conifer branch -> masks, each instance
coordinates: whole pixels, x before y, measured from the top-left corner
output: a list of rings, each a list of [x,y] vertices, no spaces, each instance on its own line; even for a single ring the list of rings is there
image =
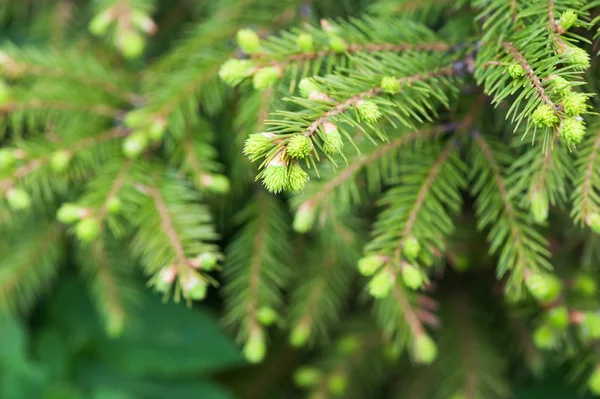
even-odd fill
[[[361,52],[370,53],[387,51],[400,53],[406,51],[447,51],[450,47],[447,43],[441,42],[436,42],[432,43],[419,43],[415,44],[407,43],[354,43],[347,46],[346,54],[352,54]],[[283,68],[287,66],[291,63],[300,62],[300,63],[314,60],[320,58],[337,55],[338,53],[330,49],[295,54],[291,54],[280,60],[276,59],[268,60],[269,54],[256,54],[251,57],[257,61],[259,67],[264,66],[275,66]]]
[[[133,166],[133,160],[126,160],[123,164],[117,175],[106,196],[98,212],[97,216],[99,220],[103,220],[107,214],[109,201],[116,196],[119,191],[125,183],[125,178]],[[101,228],[103,228],[103,224],[101,224]]]
[[[36,99],[35,99],[24,102],[8,102],[0,106],[0,112],[12,112],[34,110],[76,111],[87,112],[103,117],[109,117],[114,118],[121,114],[122,110],[104,104],[82,105],[73,103],[56,101],[47,101]]]
[[[124,90],[116,84],[109,81],[99,80],[94,79],[94,76],[89,74],[84,75],[74,74],[72,70],[65,70],[42,65],[13,60],[11,58],[8,65],[8,73],[16,76],[29,75],[36,76],[45,79],[49,78],[64,79],[76,82],[93,89],[98,89],[127,101],[131,103],[139,100],[139,96],[132,92]],[[6,60],[2,60],[2,55],[0,52],[0,64],[7,62]]]
[[[54,154],[50,153],[42,157],[30,161],[26,164],[20,167],[10,176],[1,180],[0,181],[0,192],[4,192],[12,187],[15,181],[24,178],[48,163],[53,155]],[[127,129],[120,128],[116,128],[93,137],[89,137],[76,142],[65,149],[75,152],[94,146],[103,142],[122,137],[128,133]]]
[[[304,200],[301,206],[315,208],[321,204],[329,195],[333,191],[346,182],[351,179],[364,167],[372,164],[378,159],[406,144],[419,139],[427,139],[447,132],[454,128],[453,124],[447,125],[440,125],[431,129],[425,130],[419,130],[408,133],[394,139],[387,143],[380,146],[374,151],[368,154],[362,154],[352,161],[344,168],[332,179],[323,185],[318,192]]]
[[[455,149],[455,142],[450,142],[443,151],[432,166],[425,181],[423,183],[418,193],[415,201],[408,213],[408,217],[401,234],[401,238],[398,243],[394,252],[393,258],[395,262],[399,262],[402,251],[405,241],[412,233],[413,228],[417,219],[418,214],[421,210],[425,200],[437,177],[442,166]]]
[[[383,90],[379,85],[370,89],[357,94],[349,98],[343,102],[336,105],[331,109],[326,112],[307,127],[303,134],[304,136],[311,137],[323,124],[323,123],[328,121],[333,117],[342,114],[365,98],[367,98],[381,94]],[[449,64],[449,66],[438,68],[430,72],[416,74],[411,76],[398,78],[398,82],[400,83],[400,88],[398,92],[401,92],[403,87],[409,86],[415,82],[446,75],[451,75],[455,72],[453,66]]]
[[[402,313],[408,325],[413,337],[417,337],[426,334],[425,329],[418,316],[416,310],[414,310],[406,296],[406,292],[399,282],[401,278],[399,268],[394,268],[393,274],[395,281],[393,285],[392,294]]]
[[[597,210],[592,208],[592,202],[591,198],[593,194],[593,186],[592,182],[594,177],[594,172],[597,166],[596,164],[600,147],[600,134],[596,134],[593,142],[592,151],[588,160],[584,176],[582,189],[580,193],[582,200],[582,220],[587,220],[591,214]]]
[[[517,265],[523,270],[527,270],[527,255],[525,250],[521,241],[521,234],[518,228],[518,223],[516,219],[515,211],[511,200],[510,200],[506,184],[501,171],[500,166],[488,144],[480,134],[475,134],[474,137],[475,141],[485,157],[492,172],[494,180],[502,201],[504,211],[508,219],[509,229],[517,251]]]
[[[523,55],[515,48],[513,44],[505,41],[502,45],[507,52],[518,62],[525,71],[528,78],[531,84],[535,89],[542,100],[553,109],[556,109],[556,105],[554,103],[547,94],[544,88],[540,79],[534,70],[529,64]]]
[[[92,254],[97,266],[95,270],[94,283],[98,284],[101,288],[104,295],[102,295],[102,301],[99,305],[108,317],[108,322],[109,330],[111,329],[116,333],[120,333],[124,325],[127,312],[120,293],[118,276],[116,276],[111,272],[111,268],[105,246],[103,240],[97,240],[92,245]]]
[[[144,192],[150,196],[154,202],[158,213],[160,217],[161,224],[163,231],[168,238],[172,249],[174,251],[178,268],[185,267],[191,267],[189,260],[186,255],[184,247],[180,240],[171,218],[169,210],[158,188],[154,187],[144,187]]]

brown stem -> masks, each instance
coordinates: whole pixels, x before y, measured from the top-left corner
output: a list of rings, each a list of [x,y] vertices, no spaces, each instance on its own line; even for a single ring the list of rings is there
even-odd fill
[[[308,137],[312,136],[319,128],[323,123],[327,121],[332,117],[336,116],[343,113],[348,109],[355,105],[365,98],[378,95],[383,91],[381,87],[377,86],[348,98],[347,100],[335,106],[309,125],[303,134]],[[406,77],[402,77],[398,79],[401,85],[400,92],[403,87],[411,84],[417,81],[422,81],[426,79],[444,75],[449,75],[455,72],[452,66],[446,66],[438,69],[432,72],[421,73]]]
[[[541,81],[533,69],[528,63],[524,56],[511,44],[513,43],[504,42],[503,46],[508,53],[518,62],[525,71],[532,85],[546,104],[550,106],[554,111],[556,108],[556,106],[546,93]]]
[[[180,240],[172,221],[168,208],[158,188],[154,187],[146,187],[145,191],[153,200],[155,202],[156,208],[159,214],[163,231],[167,236],[170,242],[172,249],[174,250],[178,267],[189,266],[189,262],[185,253],[184,247]]]
[[[447,43],[440,42],[434,43],[422,43],[418,44],[400,43],[396,44],[386,43],[374,43],[352,44],[348,46],[346,52],[351,54],[361,52],[379,52],[386,51],[399,52],[412,50],[415,51],[446,51],[449,47]],[[325,50],[288,55],[285,59],[279,60],[266,60],[267,54],[258,54],[253,57],[264,66],[278,66],[283,67],[294,62],[304,62],[328,56],[332,56],[337,54],[334,50],[327,49]]]

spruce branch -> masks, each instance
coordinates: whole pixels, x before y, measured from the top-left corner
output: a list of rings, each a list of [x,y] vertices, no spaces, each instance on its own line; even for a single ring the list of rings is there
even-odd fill
[[[0,192],[5,192],[13,186],[17,181],[25,178],[49,163],[55,151],[53,151],[31,160],[18,168],[9,176],[0,180]],[[127,135],[128,131],[122,128],[117,128],[101,133],[96,136],[82,139],[62,148],[73,153],[98,145],[107,141],[113,140]],[[26,156],[27,152],[22,156]]]
[[[471,175],[473,194],[477,196],[476,203],[476,209],[478,217],[478,228],[482,229],[492,225],[487,239],[492,243],[490,252],[499,254],[497,273],[500,277],[510,271],[509,283],[507,289],[519,294],[523,281],[527,279],[528,273],[535,273],[552,268],[547,259],[549,255],[546,240],[530,225],[529,221],[515,203],[507,187],[500,155],[505,163],[508,158],[500,146],[496,144],[494,150],[487,139],[476,131],[473,136],[474,147],[472,157],[472,171]]]
[[[417,130],[412,132],[403,134],[399,137],[393,139],[388,142],[377,147],[373,146],[371,142],[367,150],[363,150],[360,154],[349,160],[346,166],[339,168],[331,178],[323,177],[324,183],[310,183],[305,191],[308,195],[303,195],[299,197],[302,201],[297,209],[318,209],[325,201],[329,202],[335,200],[339,200],[337,196],[332,198],[333,193],[342,189],[345,184],[354,179],[361,170],[374,166],[376,162],[398,150],[400,148],[405,145],[418,140],[426,140],[448,132],[454,128],[453,124],[446,125],[441,125],[428,129]],[[313,185],[318,185],[314,190],[309,187]]]
[[[598,163],[600,148],[600,135],[595,126],[594,133],[586,142],[578,154],[578,158],[575,164],[577,171],[577,176],[574,181],[575,189],[572,195],[573,207],[571,213],[571,217],[579,224],[585,224],[597,230],[599,222],[595,221],[600,210],[600,199],[598,196],[597,191],[600,186]]]
[[[8,113],[11,112],[26,112],[32,110],[48,110],[53,111],[76,112],[90,113],[98,116],[114,118],[121,114],[122,110],[103,104],[82,104],[60,101],[48,101],[36,99],[33,99],[22,102],[18,101],[10,101],[4,104],[0,105],[0,112]]]
[[[61,265],[64,255],[62,236],[62,230],[59,224],[43,222],[37,224],[37,228],[24,231],[22,225],[15,231],[5,230],[4,234],[11,232],[14,238],[5,240],[0,250],[4,254],[0,262],[0,307],[7,311],[26,310],[32,306],[40,292],[45,289]]]

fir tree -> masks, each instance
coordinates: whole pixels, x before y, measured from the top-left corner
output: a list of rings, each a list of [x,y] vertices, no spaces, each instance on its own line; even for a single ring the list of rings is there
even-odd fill
[[[357,1],[249,0],[182,2],[151,0],[46,0],[2,2],[0,16],[5,39],[0,49],[0,108],[2,112],[0,165],[0,307],[7,312],[27,312],[35,307],[42,293],[51,292],[64,264],[72,264],[85,278],[108,335],[119,336],[130,321],[142,281],[168,299],[192,305],[208,297],[223,299],[222,321],[250,363],[260,363],[268,356],[272,341],[283,333],[292,347],[313,349],[308,360],[294,372],[294,382],[311,397],[512,398],[510,364],[534,376],[557,364],[564,364],[568,381],[600,397],[600,240],[600,120],[597,115],[600,0],[383,0]]]

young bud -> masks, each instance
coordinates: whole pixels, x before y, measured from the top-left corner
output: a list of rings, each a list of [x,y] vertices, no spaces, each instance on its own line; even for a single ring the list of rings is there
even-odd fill
[[[571,92],[571,86],[569,82],[564,78],[560,76],[556,75],[551,75],[550,80],[552,91],[553,93],[558,95],[562,97],[566,95]]]
[[[381,270],[372,278],[368,284],[369,294],[376,298],[384,298],[388,296],[392,289],[394,282],[394,276],[390,274],[387,270]]]
[[[0,149],[0,170],[6,170],[10,169],[15,165],[17,158],[15,154],[15,150],[11,148],[4,148]]]
[[[262,154],[266,152],[274,146],[273,139],[276,135],[269,133],[256,133],[250,135],[246,140],[244,146],[243,153],[252,161],[256,160],[262,156]]]
[[[321,373],[318,369],[311,367],[302,367],[297,370],[294,374],[293,378],[295,383],[298,387],[305,388],[311,387],[316,385],[319,381],[321,377]]]
[[[600,395],[600,365],[598,365],[593,372],[588,381],[588,387],[593,394],[596,395]]]
[[[574,10],[568,9],[562,13],[558,22],[561,27],[565,31],[569,30],[575,23],[576,22],[578,17]]]
[[[584,137],[586,132],[586,128],[583,120],[579,117],[570,117],[563,120],[561,124],[559,129],[560,137],[566,144],[572,147],[578,144],[582,141]]]
[[[531,116],[531,120],[534,125],[541,128],[551,127],[557,123],[559,119],[555,111],[550,106],[546,104],[542,104],[535,110]]]
[[[161,141],[163,138],[166,131],[167,122],[163,119],[158,119],[153,122],[150,126],[149,131],[149,136],[152,141]]]
[[[600,314],[598,313],[586,312],[582,322],[580,326],[581,339],[587,342],[600,339]]]
[[[102,36],[106,34],[112,21],[114,20],[114,13],[111,9],[107,9],[93,17],[88,26],[90,33],[95,36]]]
[[[312,79],[308,78],[303,78],[299,83],[298,87],[300,92],[303,97],[308,98],[310,97],[312,93],[318,93],[320,92],[320,88],[316,85]]]
[[[419,255],[421,248],[419,241],[413,236],[408,236],[404,241],[402,254],[409,260],[415,259]]]
[[[298,46],[302,52],[310,52],[314,50],[314,46],[313,39],[312,35],[305,33],[300,33],[296,40],[297,47]]]
[[[0,80],[0,106],[5,104],[10,100],[12,95],[10,86],[6,83],[4,81]]]
[[[197,257],[191,261],[191,265],[196,268],[200,268],[204,271],[212,271],[216,267],[217,263],[217,257],[214,253],[206,252],[201,254]]]
[[[357,106],[360,117],[369,123],[376,123],[381,117],[381,113],[378,108],[377,104],[371,101],[366,100],[358,103]]]
[[[136,109],[128,112],[124,118],[124,125],[129,128],[133,129],[142,127],[148,123],[148,115],[145,111],[140,109]]]
[[[259,329],[256,329],[251,332],[247,342],[246,343],[243,350],[244,355],[248,362],[253,363],[257,363],[261,362],[264,358],[266,354],[266,342],[264,336],[263,331]]]
[[[387,257],[380,255],[370,255],[359,259],[358,264],[358,268],[360,273],[365,276],[371,276],[376,272],[386,263]]]
[[[544,324],[535,330],[533,334],[533,339],[535,346],[541,349],[551,349],[556,347],[559,342],[559,338],[554,330],[551,326]]]
[[[586,102],[588,98],[584,93],[570,92],[563,96],[563,108],[565,113],[570,116],[577,116],[587,111],[588,105]]]
[[[307,342],[310,336],[311,331],[309,327],[303,324],[298,324],[292,331],[289,340],[290,344],[294,347],[300,347],[304,346]]]
[[[169,265],[171,266],[163,267],[160,271],[158,277],[154,282],[154,286],[156,290],[162,293],[167,293],[170,289],[177,276],[178,268],[174,265]]]
[[[215,175],[203,174],[199,178],[200,185],[207,188],[214,193],[219,194],[227,194],[230,190],[231,186],[230,181],[226,176],[220,175]]]
[[[207,290],[207,286],[206,282],[202,280],[194,273],[189,273],[186,277],[181,280],[182,289],[185,296],[192,300],[203,300],[206,296]]]
[[[335,373],[329,377],[328,385],[327,385],[329,392],[335,396],[341,396],[346,392],[348,383],[346,376],[340,373]]]
[[[416,267],[410,264],[406,263],[402,265],[401,272],[402,277],[405,285],[411,289],[416,290],[422,287],[424,281],[424,277],[421,271]]]
[[[276,194],[284,190],[288,187],[288,170],[287,166],[280,153],[275,156],[263,170],[260,175],[261,178],[266,189],[271,192]]]
[[[338,342],[337,346],[337,350],[341,353],[348,355],[349,354],[356,353],[360,347],[360,340],[355,336],[349,335],[344,337]]]
[[[132,13],[131,20],[135,27],[148,34],[152,35],[157,32],[158,28],[155,22],[145,13],[141,11],[137,10]]]
[[[302,134],[295,134],[290,138],[286,147],[286,151],[287,155],[293,158],[303,159],[311,152],[312,148],[312,142],[310,138],[305,136]]]
[[[431,364],[437,357],[437,347],[435,343],[429,336],[425,334],[421,334],[416,337],[413,348],[413,353],[415,361],[420,364]]]
[[[262,68],[255,73],[253,77],[253,87],[257,90],[261,91],[273,86],[281,76],[281,69],[275,66],[271,66]]]
[[[549,274],[533,274],[526,277],[526,285],[532,296],[537,300],[544,303],[551,302],[555,300],[559,297],[562,287],[561,281],[553,275]]]
[[[566,62],[573,66],[574,69],[581,71],[588,69],[590,66],[590,55],[584,50],[578,47],[574,46],[566,46],[569,47],[560,54],[564,57]]]
[[[72,156],[70,152],[66,150],[62,150],[54,153],[50,159],[50,163],[52,170],[59,173],[64,172],[68,167]]]
[[[595,295],[597,291],[597,285],[595,280],[589,276],[583,275],[577,277],[574,282],[573,287],[576,291],[585,296],[590,296],[590,297]]]
[[[598,213],[591,213],[586,220],[587,225],[592,229],[595,233],[600,234],[600,214]]]
[[[514,63],[508,66],[508,72],[511,77],[516,79],[521,77],[525,75],[525,70],[521,65],[517,63]]]
[[[568,309],[564,306],[560,306],[554,308],[549,311],[547,316],[549,321],[551,325],[558,329],[565,329],[569,324],[569,314]]]
[[[83,208],[74,204],[66,203],[61,206],[57,212],[57,220],[65,224],[71,224],[81,219],[82,213]]]
[[[137,58],[141,56],[144,50],[145,46],[145,40],[140,34],[135,31],[131,30],[124,30],[118,37],[117,42],[117,46],[124,57],[129,59],[133,59]]]
[[[338,36],[332,36],[329,41],[329,46],[331,50],[337,53],[345,53],[348,47],[347,43],[341,38]]]
[[[340,153],[343,147],[343,141],[340,133],[336,125],[327,121],[322,123],[323,136],[322,134],[323,144],[323,151],[328,154],[335,154]]]
[[[28,209],[31,205],[31,198],[27,192],[22,189],[16,188],[12,188],[7,191],[6,195],[6,199],[10,208],[15,211],[18,211]]]
[[[288,189],[293,192],[299,192],[303,190],[306,184],[310,179],[308,175],[297,162],[290,165],[288,172]]]
[[[108,200],[106,204],[106,209],[108,213],[113,215],[118,214],[121,212],[122,208],[122,203],[120,199],[116,196],[111,196]]]
[[[399,80],[395,77],[391,76],[385,76],[387,77],[383,77],[381,83],[381,87],[383,91],[389,94],[397,94],[400,89],[400,84]]]
[[[543,223],[547,220],[549,208],[549,203],[547,195],[545,193],[538,190],[533,193],[531,200],[531,211],[534,221],[539,224]]]
[[[219,76],[224,82],[230,86],[236,86],[249,76],[250,76],[253,66],[251,61],[247,60],[230,59],[221,66],[219,72]]]
[[[262,325],[266,326],[270,326],[274,324],[275,322],[279,317],[279,316],[276,311],[272,308],[267,306],[264,306],[257,310],[257,319]]]
[[[237,41],[238,45],[245,53],[250,54],[255,54],[261,52],[261,45],[259,36],[253,31],[249,29],[242,29],[237,32]]]
[[[316,214],[316,208],[311,204],[307,202],[302,204],[298,209],[295,215],[293,223],[293,229],[297,232],[301,233],[305,233],[309,231],[313,225]]]
[[[125,139],[123,143],[123,149],[124,153],[127,157],[131,159],[139,157],[143,153],[146,148],[148,144],[148,140],[147,136],[144,132],[140,131],[132,134]]]
[[[83,219],[77,223],[75,230],[77,236],[81,241],[86,242],[92,242],[97,238],[100,233],[101,227],[99,221],[92,217],[88,217]]]

